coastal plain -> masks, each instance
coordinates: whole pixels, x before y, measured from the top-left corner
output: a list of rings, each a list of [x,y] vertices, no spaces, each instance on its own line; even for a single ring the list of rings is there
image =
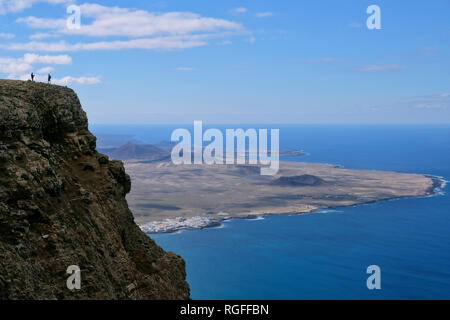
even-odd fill
[[[266,214],[297,214],[311,212],[319,209],[353,205],[406,197],[413,197],[431,194],[436,186],[436,181],[432,178],[424,175],[383,171],[346,169],[330,164],[318,164],[299,162],[280,162],[280,170],[276,176],[260,176],[260,167],[249,165],[175,165],[168,161],[145,162],[125,161],[126,172],[131,176],[132,184],[131,193],[126,197],[137,223],[146,233],[171,232],[186,228],[200,228],[217,225],[220,221],[232,218],[252,218]]]

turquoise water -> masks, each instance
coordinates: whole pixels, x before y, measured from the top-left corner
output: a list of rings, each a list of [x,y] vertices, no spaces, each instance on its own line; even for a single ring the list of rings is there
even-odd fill
[[[266,216],[260,220],[232,220],[224,223],[222,227],[202,230],[187,230],[173,234],[151,235],[164,249],[176,252],[186,260],[188,277],[193,299],[450,299],[450,196],[445,191],[433,197],[404,199],[343,208],[336,208],[303,215],[281,216]],[[339,164],[347,168],[389,170],[430,174],[450,179],[450,126],[280,126],[281,148],[300,148],[312,154],[308,157],[289,159],[294,160]],[[153,142],[169,139],[171,127],[160,126],[154,127],[122,127],[120,132],[133,134],[142,141]],[[381,290],[368,290],[366,286],[366,267],[374,264],[381,267]],[[95,133],[107,133],[119,129],[107,126],[92,127]]]

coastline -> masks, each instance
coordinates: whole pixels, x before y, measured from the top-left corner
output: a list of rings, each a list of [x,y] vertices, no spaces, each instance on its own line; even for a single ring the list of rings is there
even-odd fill
[[[427,196],[431,196],[438,195],[445,188],[449,181],[444,178],[446,177],[438,176],[434,175],[424,174],[424,176],[428,177],[433,181],[433,185],[428,188],[427,192]]]
[[[410,198],[415,198],[435,196],[440,194],[446,186],[448,182],[444,177],[426,174],[422,175],[429,178],[432,180],[432,185],[427,189],[423,195],[413,196],[396,197],[371,201],[355,203],[343,206],[317,207],[311,206],[308,208],[301,211],[297,210],[292,212],[274,213],[268,212],[256,212],[241,216],[233,216],[223,213],[219,213],[219,216],[223,216],[223,218],[210,218],[202,216],[198,216],[189,218],[177,217],[179,218],[168,219],[146,223],[139,226],[143,232],[148,235],[157,234],[164,234],[175,233],[184,230],[195,229],[199,230],[209,228],[214,228],[222,226],[223,222],[234,219],[257,220],[261,219],[265,216],[274,215],[298,215],[317,212],[321,210],[331,210],[333,209],[366,204]]]

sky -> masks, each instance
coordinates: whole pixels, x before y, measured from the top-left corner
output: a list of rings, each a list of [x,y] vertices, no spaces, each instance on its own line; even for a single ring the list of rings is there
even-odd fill
[[[419,0],[372,1],[356,0],[271,0],[170,0],[164,1],[134,0],[86,1],[58,0],[0,0],[0,78],[28,80],[33,71],[39,81],[47,81],[47,74],[51,73],[54,84],[67,85],[77,92],[92,124],[187,124],[197,120],[214,124],[450,124],[450,0],[423,1]],[[368,29],[366,22],[371,15],[366,12],[370,4],[380,7],[381,29]],[[80,8],[80,28],[74,28],[73,10],[67,10],[72,4]]]

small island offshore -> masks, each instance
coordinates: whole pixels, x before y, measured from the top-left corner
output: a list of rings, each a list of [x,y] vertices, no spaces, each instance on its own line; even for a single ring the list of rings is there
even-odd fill
[[[248,165],[174,165],[168,160],[155,161],[129,160],[124,164],[132,180],[132,188],[127,200],[138,224],[145,233],[162,233],[173,232],[187,228],[201,228],[219,226],[221,221],[233,218],[253,219],[265,214],[297,214],[313,212],[319,209],[354,205],[386,200],[431,195],[444,182],[437,178],[418,174],[365,170],[351,170],[328,164],[319,164],[296,162],[280,162],[280,172],[275,176],[260,176],[260,167]]]

